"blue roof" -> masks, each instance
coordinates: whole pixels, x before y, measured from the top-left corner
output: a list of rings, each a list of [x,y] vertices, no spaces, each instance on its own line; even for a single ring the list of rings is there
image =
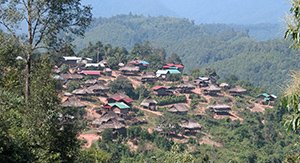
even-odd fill
[[[145,65],[149,65],[149,62],[142,60],[141,60],[138,62]]]

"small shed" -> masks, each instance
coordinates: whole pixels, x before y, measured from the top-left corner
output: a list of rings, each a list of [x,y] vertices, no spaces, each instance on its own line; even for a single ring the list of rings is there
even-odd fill
[[[231,111],[231,107],[227,105],[213,105],[206,107],[211,110],[213,112],[218,115],[229,115],[229,111]]]
[[[215,85],[210,85],[209,87],[203,88],[204,94],[214,96],[219,95],[217,94],[221,92],[221,88]]]
[[[140,105],[145,108],[155,111],[157,110],[156,107],[158,102],[156,100],[152,99],[144,99]]]
[[[187,121],[182,121],[179,125],[180,127],[184,129],[184,133],[187,134],[191,134],[196,133],[202,129],[202,126],[197,122],[193,120],[185,120]]]
[[[236,87],[228,90],[231,95],[234,96],[239,96],[243,95],[247,93],[247,90],[239,86]]]

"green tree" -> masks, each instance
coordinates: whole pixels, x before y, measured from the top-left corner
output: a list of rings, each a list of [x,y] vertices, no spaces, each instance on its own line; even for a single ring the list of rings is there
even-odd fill
[[[70,41],[73,35],[83,35],[86,28],[90,23],[92,15],[91,14],[91,7],[81,5],[80,0],[58,1],[34,0],[6,0],[0,2],[0,25],[4,26],[8,32],[9,32],[22,44],[23,52],[23,56],[25,56],[26,63],[25,72],[25,101],[28,102],[30,91],[30,82],[32,59],[33,53],[42,48],[49,49],[56,49],[66,42]],[[27,22],[25,27],[27,34],[27,36],[25,40],[17,36],[17,31],[22,22]]]
[[[180,58],[176,53],[172,53],[170,57],[168,57],[167,62],[168,63],[173,63],[178,64],[182,63],[181,59]]]
[[[292,46],[296,48],[300,48],[300,1],[298,0],[292,0],[292,6],[290,10],[290,15],[288,18],[287,23],[288,27],[285,33],[285,38],[287,38],[291,40],[292,42]]]
[[[116,93],[120,92],[120,93],[124,92],[125,93],[129,96],[133,98],[134,96],[135,98],[134,88],[132,84],[127,78],[123,77],[118,77],[118,78],[109,84],[111,94],[112,93]]]

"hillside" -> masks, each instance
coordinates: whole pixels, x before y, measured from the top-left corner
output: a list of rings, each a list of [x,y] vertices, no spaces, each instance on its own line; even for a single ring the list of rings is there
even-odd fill
[[[87,125],[77,138],[84,140],[82,144],[86,151],[96,149],[107,155],[110,162],[218,162],[264,162],[268,161],[281,162],[291,153],[295,153],[299,151],[297,147],[289,144],[295,140],[296,133],[287,135],[281,123],[284,111],[277,108],[277,97],[271,94],[260,92],[257,88],[244,85],[222,83],[216,79],[216,73],[211,73],[204,77],[183,75],[184,64],[172,64],[173,69],[168,68],[168,64],[159,63],[158,67],[152,71],[151,65],[155,63],[142,53],[138,59],[124,61],[125,66],[116,67],[112,66],[113,62],[108,57],[106,65],[93,66],[89,63],[85,63],[84,58],[66,57],[62,64],[54,70],[63,85],[60,95],[62,102],[62,107],[66,109],[74,107],[85,112],[83,120]],[[164,70],[171,71],[163,76],[159,72]],[[137,54],[127,54],[129,58],[134,58]],[[90,48],[84,50],[90,54]],[[112,56],[120,54],[113,52]],[[174,70],[179,73],[173,74]]]
[[[186,72],[197,68],[214,67],[218,70],[225,70],[218,72],[223,79],[234,72],[240,80],[247,80],[258,86],[262,86],[274,92],[278,92],[284,80],[288,78],[288,71],[300,68],[297,63],[299,60],[297,56],[297,52],[289,49],[289,43],[281,40],[259,41],[251,37],[260,38],[265,38],[267,34],[269,38],[273,38],[269,33],[277,34],[283,29],[279,27],[269,28],[273,25],[240,26],[217,24],[203,24],[197,25],[192,21],[186,19],[182,19],[165,17],[149,17],[129,15],[121,15],[110,18],[100,18],[95,20],[91,28],[87,31],[85,39],[76,39],[75,44],[79,50],[86,46],[91,42],[99,41],[131,49],[134,44],[150,41],[153,46],[165,48],[168,54],[175,52],[179,55],[186,66]],[[244,59],[246,55],[247,60]]]

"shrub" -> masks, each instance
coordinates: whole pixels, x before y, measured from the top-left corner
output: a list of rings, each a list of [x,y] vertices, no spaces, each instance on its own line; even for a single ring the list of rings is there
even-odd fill
[[[155,99],[158,103],[158,105],[166,105],[178,103],[182,103],[186,102],[186,96],[182,95],[178,96],[171,96],[159,97],[155,97]]]

